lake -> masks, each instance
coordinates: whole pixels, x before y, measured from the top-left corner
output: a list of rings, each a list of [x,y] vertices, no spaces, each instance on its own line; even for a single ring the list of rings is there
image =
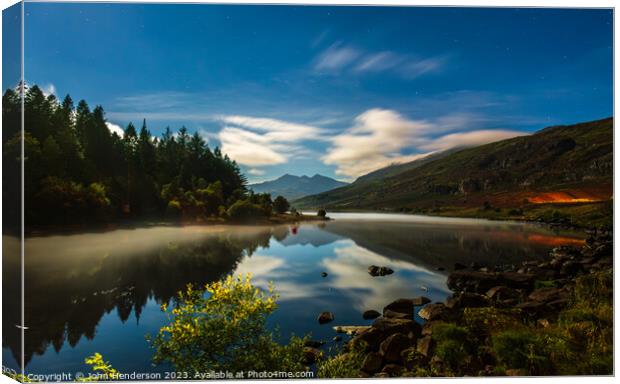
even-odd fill
[[[344,213],[330,215],[334,221],[272,226],[168,226],[113,230],[104,232],[31,237],[26,240],[26,334],[25,349],[28,374],[87,371],[83,358],[98,351],[118,369],[125,372],[147,372],[168,370],[165,366],[152,367],[151,352],[145,339],[146,334],[154,335],[167,319],[160,309],[161,303],[170,302],[187,283],[203,284],[233,273],[252,273],[254,284],[264,287],[272,280],[279,295],[279,307],[269,320],[271,326],[277,326],[282,336],[311,333],[313,338],[328,341],[324,349],[334,346],[334,325],[364,325],[372,323],[362,319],[362,312],[369,309],[381,310],[385,305],[398,298],[424,295],[435,301],[443,301],[450,292],[446,286],[447,275],[455,262],[469,264],[474,261],[489,265],[516,263],[525,259],[543,258],[552,247],[565,244],[580,245],[583,239],[577,233],[553,231],[545,227],[523,223],[386,214]],[[19,341],[13,324],[5,324],[3,330],[3,365],[17,369],[16,357],[19,353]],[[3,283],[5,307],[19,308],[19,295],[7,294],[13,287],[5,272]],[[371,277],[366,270],[371,264],[391,267],[396,273],[383,277]],[[334,312],[335,322],[319,326],[316,316],[323,311]],[[17,239],[3,236],[4,250],[17,246]]]

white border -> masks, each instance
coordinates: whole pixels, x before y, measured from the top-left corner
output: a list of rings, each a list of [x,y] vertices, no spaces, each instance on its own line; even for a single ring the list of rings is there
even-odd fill
[[[357,0],[353,1],[339,0],[310,0],[300,1],[272,0],[268,1],[252,0],[236,1],[232,0],[206,1],[176,1],[172,0],[124,1],[63,0],[55,2],[78,2],[139,3],[192,3],[215,4],[288,4],[319,5],[360,5],[383,6],[441,6],[448,7],[452,6],[471,7],[547,7],[570,8],[615,8],[616,4],[615,0],[536,0],[506,1],[480,0],[472,1],[462,0],[440,1],[427,0],[423,1],[408,0]],[[385,383],[395,381],[400,382],[414,380],[418,383],[433,383],[454,380],[466,381],[470,383],[534,383],[544,379],[544,383],[581,384],[586,379],[589,384],[614,382],[614,377],[599,377],[584,376],[580,377],[520,378],[471,378],[397,379],[365,380],[365,382]],[[614,16],[614,75],[618,59],[618,51],[615,43],[618,39],[618,31],[615,27],[615,13]],[[618,79],[614,76],[614,117],[618,114],[619,103],[616,94],[618,87]],[[16,3],[16,0],[0,0],[0,7],[4,9]],[[0,375],[0,384],[16,382],[3,375]],[[620,160],[614,155],[614,170],[620,169]],[[614,353],[614,372],[618,372],[618,362],[617,353]],[[614,346],[618,346],[619,334],[615,325]],[[614,177],[614,190],[619,190],[620,178]],[[614,218],[614,228],[620,228],[620,220],[616,214]],[[360,382],[360,380],[341,379],[337,381],[343,383],[351,383]],[[243,383],[261,383],[275,381],[271,380],[264,381],[244,380]],[[620,144],[614,139],[614,153],[618,153]],[[619,301],[618,296],[614,294],[614,308],[618,308]],[[614,273],[614,288],[618,286],[618,275]],[[618,312],[615,310],[614,325],[617,324]],[[313,382],[324,383],[328,380],[313,379]],[[45,0],[28,0],[28,2],[41,2]],[[618,249],[614,247],[614,260]],[[0,217],[2,209],[2,202],[0,202]],[[614,211],[618,206],[614,201]],[[2,22],[0,17],[0,35]],[[160,383],[171,383],[171,380]],[[302,380],[293,380],[298,383]]]

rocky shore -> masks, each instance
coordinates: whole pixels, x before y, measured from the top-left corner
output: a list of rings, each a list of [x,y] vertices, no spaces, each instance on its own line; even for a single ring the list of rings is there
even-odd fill
[[[402,298],[386,305],[371,326],[349,327],[346,331],[352,335],[338,359],[356,361],[357,377],[368,377],[480,375],[512,375],[545,374],[545,370],[537,370],[534,359],[510,360],[510,346],[507,352],[502,349],[501,336],[508,339],[512,330],[519,330],[522,338],[528,338],[528,330],[551,329],[557,323],[559,314],[573,302],[575,285],[580,276],[591,275],[611,270],[613,263],[613,238],[610,232],[593,232],[581,249],[567,246],[553,248],[547,260],[525,261],[519,265],[486,266],[475,264],[465,266],[457,263],[448,278],[447,285],[454,293],[442,303],[431,303],[427,297]],[[424,321],[423,325],[413,320],[416,312]],[[515,355],[519,352],[519,344],[515,348]],[[534,347],[528,346],[536,356]]]

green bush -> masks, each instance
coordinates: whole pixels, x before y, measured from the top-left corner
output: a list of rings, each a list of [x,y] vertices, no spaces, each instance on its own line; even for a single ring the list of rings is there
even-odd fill
[[[178,296],[179,305],[170,311],[165,304],[161,308],[169,315],[169,323],[160,329],[159,333],[148,340],[155,349],[154,363],[170,363],[178,370],[191,373],[227,370],[233,372],[252,370],[259,371],[303,371],[303,339],[292,337],[288,345],[280,345],[274,341],[274,335],[266,329],[267,318],[276,308],[276,297],[271,286],[268,291],[263,291],[253,286],[249,275],[245,277],[232,277],[206,285],[205,290],[194,290],[191,285]]]
[[[290,206],[290,204],[287,199],[282,196],[277,196],[273,203],[273,207],[277,213],[281,213],[280,214],[284,213],[289,210]]]
[[[227,209],[227,214],[231,219],[236,220],[243,220],[262,217],[266,216],[265,210],[259,205],[253,203],[247,200],[238,200]]]
[[[432,337],[436,343],[436,347],[435,352],[452,371],[458,372],[460,367],[468,364],[467,358],[474,352],[472,336],[467,328],[452,324],[446,323],[444,324],[438,324],[433,327],[433,332]]]
[[[523,330],[507,330],[497,334],[492,337],[492,346],[498,358],[507,368],[514,369],[525,369],[531,374],[545,374],[550,366],[548,355],[542,338],[532,329],[525,329]]]
[[[322,209],[319,209],[317,213],[318,216],[321,217],[326,217],[326,210]]]
[[[321,361],[317,365],[317,376],[320,378],[355,378],[359,377],[359,372],[364,360],[365,356],[363,349],[358,346],[352,350],[346,353],[340,353]]]

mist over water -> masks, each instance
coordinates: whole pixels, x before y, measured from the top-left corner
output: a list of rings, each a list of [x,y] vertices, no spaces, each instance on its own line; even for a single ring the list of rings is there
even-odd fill
[[[164,366],[152,367],[151,360],[152,353],[145,339],[145,334],[154,334],[167,320],[159,308],[162,303],[173,303],[177,292],[190,283],[202,285],[233,273],[252,273],[254,284],[265,288],[271,280],[280,296],[278,308],[269,321],[271,326],[278,327],[283,339],[294,333],[298,335],[312,333],[313,338],[330,341],[335,334],[331,327],[337,325],[362,325],[371,323],[362,319],[362,312],[369,309],[379,310],[397,298],[424,295],[435,301],[443,300],[450,293],[445,284],[448,272],[438,271],[440,267],[449,271],[455,262],[470,263],[474,261],[490,265],[510,263],[544,257],[550,248],[563,244],[579,244],[582,240],[574,232],[558,233],[531,224],[402,215],[342,213],[330,215],[334,221],[296,225],[262,226],[200,226],[123,229],[106,232],[31,237],[26,240],[26,351],[27,371],[34,373],[73,372],[87,370],[83,362],[86,356],[99,352],[119,370],[134,371],[167,370]],[[3,337],[4,365],[15,367],[19,344],[10,337]],[[371,277],[366,270],[371,264],[393,268],[393,276]],[[336,317],[334,323],[319,325],[316,319],[321,311],[332,311]],[[19,240],[4,235],[4,246],[9,247]],[[5,297],[9,305],[19,305],[16,296]],[[12,321],[5,321],[3,332],[14,326]],[[7,279],[3,279],[3,289],[9,288]],[[328,272],[324,279],[320,272]]]

